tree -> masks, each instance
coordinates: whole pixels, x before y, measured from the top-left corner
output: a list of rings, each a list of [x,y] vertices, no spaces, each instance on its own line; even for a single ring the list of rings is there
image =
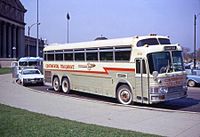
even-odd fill
[[[197,61],[199,61],[200,63],[200,49],[199,47],[196,53],[197,57]]]
[[[193,58],[192,57],[192,53],[190,53],[190,49],[188,48],[182,47],[183,51],[183,55],[185,63],[186,62],[190,62]]]

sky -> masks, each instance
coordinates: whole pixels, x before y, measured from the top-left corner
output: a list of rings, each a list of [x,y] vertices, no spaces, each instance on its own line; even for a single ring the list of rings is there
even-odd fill
[[[39,0],[39,36],[43,39],[47,39],[48,43],[67,43],[67,20],[66,16],[68,12],[70,16],[69,25],[70,42],[76,42],[91,41],[100,36],[101,35],[110,39],[144,35],[155,34],[167,36],[170,36],[171,42],[181,44],[181,46],[189,48],[193,51],[194,37],[194,14],[199,14],[197,21],[197,48],[200,48],[200,0],[47,0]],[[37,13],[36,15],[37,7],[36,0],[20,0],[27,11],[25,14],[25,33],[27,36],[27,27],[37,22]],[[36,25],[31,28],[31,36],[36,37]]]

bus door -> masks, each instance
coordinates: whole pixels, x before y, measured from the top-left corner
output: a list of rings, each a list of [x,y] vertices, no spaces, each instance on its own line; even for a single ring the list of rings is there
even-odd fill
[[[149,84],[147,83],[149,83],[146,66],[146,63],[144,59],[140,58],[141,59],[137,59],[135,60],[136,64],[136,69],[135,80],[135,84],[136,96],[137,102],[146,103],[148,103],[148,96],[149,98],[148,90]]]

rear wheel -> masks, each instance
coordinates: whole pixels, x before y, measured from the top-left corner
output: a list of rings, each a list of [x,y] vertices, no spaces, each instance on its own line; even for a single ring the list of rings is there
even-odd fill
[[[190,87],[194,87],[196,83],[194,82],[196,81],[190,80],[188,82],[188,86]]]
[[[132,93],[129,87],[130,86],[125,85],[121,85],[117,90],[117,98],[120,103],[123,104],[127,105],[131,104],[133,97]]]
[[[54,77],[53,80],[53,84],[52,82],[53,88],[56,92],[60,91],[60,82],[58,77]]]
[[[70,84],[68,79],[67,78],[63,78],[61,87],[63,92],[65,93],[69,93],[70,91]]]

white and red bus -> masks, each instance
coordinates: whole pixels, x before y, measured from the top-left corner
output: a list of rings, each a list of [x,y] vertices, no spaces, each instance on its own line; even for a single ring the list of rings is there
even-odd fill
[[[120,103],[125,104],[129,104],[132,102],[137,102],[149,104],[185,97],[187,96],[186,75],[183,64],[182,49],[179,44],[171,44],[169,38],[169,37],[153,35],[149,35],[147,36],[138,36],[126,38],[115,39],[76,43],[66,44],[52,44],[44,48],[44,57],[43,68],[46,82],[50,82],[55,91],[60,91],[68,93],[73,90],[117,98]]]

